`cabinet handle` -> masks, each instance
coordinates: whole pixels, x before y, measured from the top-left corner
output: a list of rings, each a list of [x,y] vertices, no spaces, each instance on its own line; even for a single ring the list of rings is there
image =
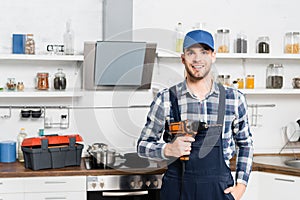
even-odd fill
[[[107,196],[106,197],[123,196],[132,196],[147,195],[148,193],[148,191],[137,191],[133,192],[104,192],[102,193],[103,197]]]
[[[45,200],[55,200],[68,199],[66,197],[46,197]]]
[[[43,183],[48,184],[64,184],[67,182],[61,181],[46,181]]]
[[[278,178],[274,178],[274,180],[280,181],[291,182],[295,182],[295,180],[289,179]]]

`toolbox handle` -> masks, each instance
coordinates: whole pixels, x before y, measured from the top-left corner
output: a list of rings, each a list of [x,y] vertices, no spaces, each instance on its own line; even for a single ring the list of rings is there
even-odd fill
[[[75,147],[76,139],[76,137],[69,137],[69,147]]]
[[[41,146],[42,150],[47,150],[48,148],[48,139],[41,139]]]

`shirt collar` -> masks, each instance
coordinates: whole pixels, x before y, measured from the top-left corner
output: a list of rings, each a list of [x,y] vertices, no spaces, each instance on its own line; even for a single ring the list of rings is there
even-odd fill
[[[179,85],[178,90],[178,94],[185,95],[188,93],[192,96],[194,96],[188,88],[187,85],[186,79],[182,82],[183,83]],[[213,83],[211,91],[206,95],[206,99],[210,97],[211,96],[219,95],[220,92],[218,84],[214,81],[213,82]]]

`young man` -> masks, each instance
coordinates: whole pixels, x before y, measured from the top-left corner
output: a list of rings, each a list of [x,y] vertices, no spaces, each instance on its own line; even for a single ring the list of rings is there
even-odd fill
[[[216,59],[216,54],[214,51],[214,41],[212,35],[208,32],[201,30],[195,30],[186,34],[183,46],[183,52],[181,59],[186,71],[186,79],[182,82],[168,89],[165,89],[158,93],[151,105],[146,124],[142,131],[141,135],[138,142],[138,152],[140,156],[161,159],[169,160],[168,168],[164,176],[161,191],[161,199],[166,200],[186,199],[193,200],[205,200],[240,199],[245,191],[251,170],[253,153],[252,138],[248,122],[246,101],[244,95],[234,88],[228,87],[224,88],[222,85],[215,82],[213,77],[212,66]],[[196,122],[197,126],[194,137],[187,136],[183,133],[181,136],[173,134],[169,126],[180,121]],[[237,153],[236,162],[236,185],[234,183],[229,166],[229,160]],[[181,161],[180,156],[189,156],[189,160]],[[164,143],[160,140],[163,135]]]

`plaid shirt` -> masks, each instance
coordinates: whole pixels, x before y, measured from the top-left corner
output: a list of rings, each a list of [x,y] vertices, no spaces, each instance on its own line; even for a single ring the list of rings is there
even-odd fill
[[[223,153],[225,162],[229,167],[229,161],[237,152],[236,177],[238,182],[247,185],[247,184],[252,167],[253,154],[252,135],[250,131],[247,114],[247,105],[244,95],[236,89],[230,87],[226,87],[226,109],[224,119],[223,131],[222,135]],[[143,157],[148,157],[156,159],[167,159],[164,155],[164,148],[166,144],[162,139],[166,121],[169,123],[173,121],[172,117],[170,117],[170,109],[169,90],[165,89],[158,93],[151,105],[150,110],[147,116],[147,121],[138,141],[138,154]],[[214,83],[211,92],[201,101],[189,91],[186,85],[186,80],[176,85],[178,103],[181,116],[181,120],[201,121],[210,124],[216,124],[218,112],[219,93],[219,89],[216,83]]]

